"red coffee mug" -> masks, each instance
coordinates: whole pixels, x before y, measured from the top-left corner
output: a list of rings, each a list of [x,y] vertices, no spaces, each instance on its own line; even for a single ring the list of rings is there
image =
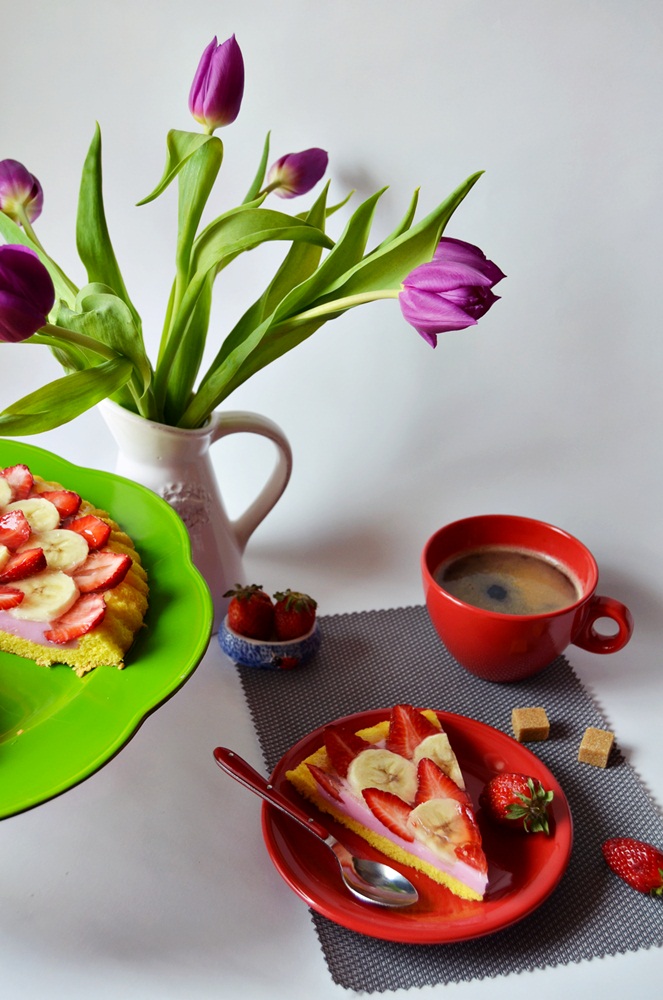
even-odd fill
[[[633,622],[629,609],[617,600],[595,594],[599,570],[592,554],[580,541],[561,529],[537,520],[513,515],[483,515],[459,520],[440,529],[426,542],[421,561],[425,598],[431,621],[447,649],[468,671],[486,680],[501,682],[517,681],[535,674],[548,665],[571,644],[596,653],[610,653],[622,649],[631,638]],[[562,609],[531,614],[507,614],[476,607],[450,594],[435,578],[440,566],[465,553],[493,547],[512,549],[537,556],[558,565],[576,585],[579,596]],[[593,625],[600,618],[611,618],[619,628],[615,635],[601,635]]]

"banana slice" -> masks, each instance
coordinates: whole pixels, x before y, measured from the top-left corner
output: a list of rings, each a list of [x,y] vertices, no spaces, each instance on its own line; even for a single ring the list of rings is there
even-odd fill
[[[452,749],[447,734],[442,732],[426,737],[416,748],[414,754],[414,762],[416,766],[423,757],[431,758],[461,789],[465,789],[465,783],[456,756]]]
[[[23,580],[12,582],[12,586],[24,592],[25,596],[22,602],[10,611],[11,615],[17,619],[44,622],[49,622],[59,617],[69,610],[78,598],[79,592],[72,578],[60,570],[47,569]]]
[[[10,551],[4,544],[0,544],[0,570],[4,567],[10,556]]]
[[[66,572],[72,572],[79,568],[85,561],[89,552],[89,546],[84,537],[77,532],[70,530],[57,528],[50,530],[33,533],[28,541],[19,549],[42,547],[48,567]]]
[[[417,832],[417,838],[425,843],[439,854],[451,860],[456,860],[455,845],[468,842],[468,821],[459,803],[452,799],[431,799],[415,807],[412,811],[408,821]]]
[[[351,788],[359,797],[363,788],[379,788],[393,793],[409,803],[413,803],[417,789],[417,770],[413,762],[391,751],[380,748],[369,748],[359,753],[352,761],[348,769],[347,777]]]
[[[27,519],[31,529],[35,533],[42,532],[58,528],[60,521],[60,515],[55,505],[48,500],[40,497],[32,497],[27,499],[15,501],[7,505],[6,511],[21,510]]]
[[[12,494],[11,488],[7,480],[2,476],[0,476],[0,508],[3,508],[11,502]]]

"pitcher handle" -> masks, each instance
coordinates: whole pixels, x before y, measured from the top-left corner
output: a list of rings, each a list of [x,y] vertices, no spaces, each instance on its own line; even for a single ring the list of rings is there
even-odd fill
[[[276,465],[271,475],[258,495],[241,516],[230,523],[241,553],[245,550],[248,540],[258,526],[275,505],[283,493],[289,481],[292,470],[292,451],[289,443],[280,427],[269,419],[250,412],[240,411],[227,411],[223,413],[214,413],[211,418],[212,442],[234,433],[253,433],[270,439],[277,446],[278,456]]]

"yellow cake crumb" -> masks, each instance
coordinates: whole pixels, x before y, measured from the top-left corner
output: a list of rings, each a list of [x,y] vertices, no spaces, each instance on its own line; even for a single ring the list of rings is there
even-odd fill
[[[550,730],[550,724],[545,709],[538,706],[532,707],[513,708],[511,716],[512,726],[515,738],[519,742],[543,741],[548,738]]]
[[[603,768],[607,767],[609,756],[614,740],[614,734],[609,731],[589,727],[585,730],[578,752],[578,761],[584,763]]]

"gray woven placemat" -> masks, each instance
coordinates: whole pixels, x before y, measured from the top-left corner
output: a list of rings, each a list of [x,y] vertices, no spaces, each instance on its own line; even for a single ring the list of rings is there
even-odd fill
[[[570,864],[558,888],[540,908],[518,924],[487,937],[446,945],[401,945],[364,936],[337,925],[315,912],[312,916],[333,981],[357,992],[376,992],[482,978],[663,945],[663,907],[660,901],[634,892],[608,871],[599,849],[608,836],[629,835],[663,845],[663,818],[636,774],[615,745],[607,770],[577,763],[577,748],[586,727],[610,728],[563,656],[530,681],[504,685],[486,683],[463,670],[440,644],[423,606],[321,617],[323,644],[315,660],[301,669],[284,672],[238,668],[268,771],[295,742],[317,727],[346,714],[408,702],[466,715],[511,734],[510,719],[513,706],[544,705],[552,725],[549,740],[530,745],[564,787],[574,821],[574,846]]]

